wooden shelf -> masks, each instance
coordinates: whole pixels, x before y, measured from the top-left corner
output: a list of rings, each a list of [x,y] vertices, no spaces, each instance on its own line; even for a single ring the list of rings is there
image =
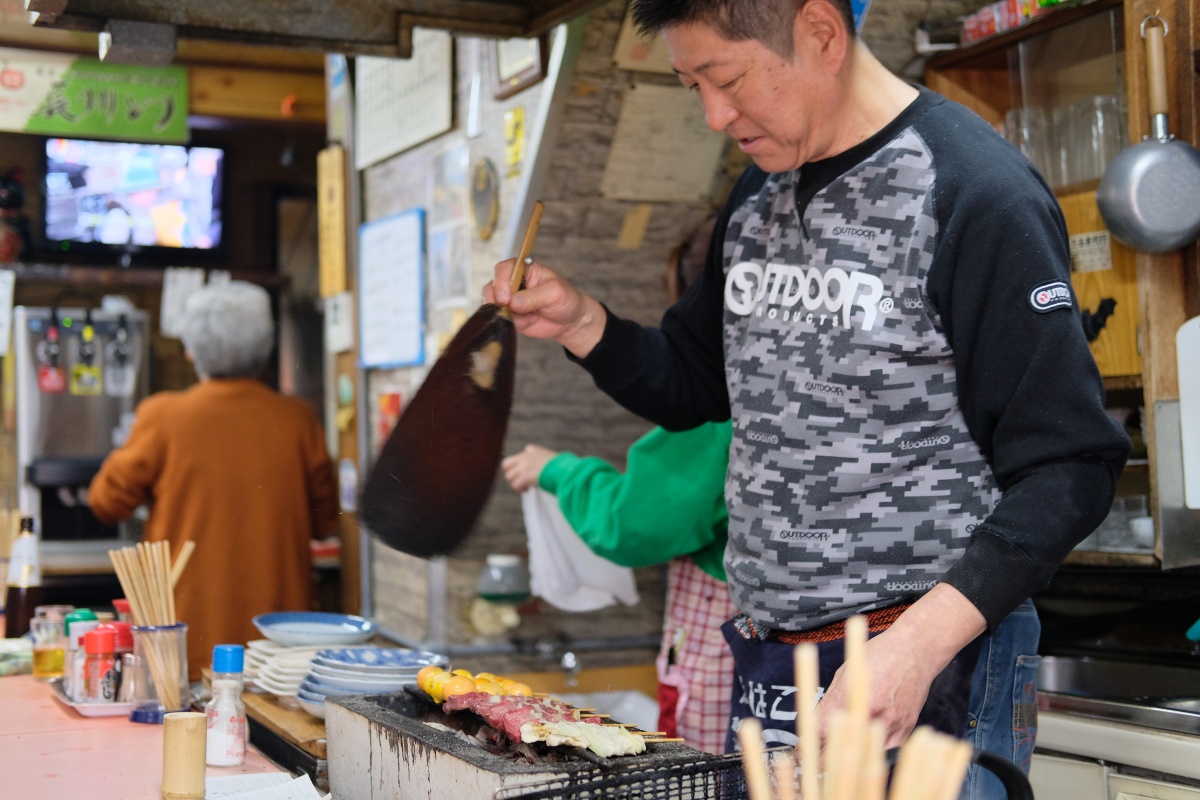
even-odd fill
[[[1065,26],[1097,13],[1121,6],[1123,0],[1090,0],[1046,13],[1017,27],[963,47],[932,55],[926,63],[926,70],[943,71],[972,63],[977,64],[994,55],[1002,55],[1005,49],[1028,38]]]
[[[1120,375],[1118,376],[1107,376],[1103,378],[1104,389],[1107,391],[1138,389],[1143,388],[1143,381],[1141,375]]]
[[[88,266],[25,262],[0,264],[0,269],[14,271],[16,282],[28,284],[57,284],[88,287],[157,287],[162,285],[165,268]],[[288,276],[270,272],[255,273],[239,272],[231,274],[231,278],[258,284],[270,290],[285,288],[289,283]],[[204,268],[220,270],[222,265],[216,263]]]
[[[1109,567],[1142,567],[1159,568],[1162,564],[1154,553],[1133,553],[1079,550],[1073,550],[1066,558],[1063,563],[1067,565],[1080,566]]]

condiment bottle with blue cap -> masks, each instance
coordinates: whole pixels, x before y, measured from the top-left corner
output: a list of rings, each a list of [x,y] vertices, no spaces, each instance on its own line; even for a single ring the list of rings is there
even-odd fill
[[[206,706],[207,728],[206,763],[210,766],[230,766],[242,764],[245,757],[247,738],[247,723],[244,704],[242,700],[244,652],[242,645],[220,644],[214,647],[213,657],[212,698]]]

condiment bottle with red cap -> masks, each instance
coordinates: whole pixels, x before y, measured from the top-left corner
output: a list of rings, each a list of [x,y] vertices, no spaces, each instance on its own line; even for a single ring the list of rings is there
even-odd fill
[[[116,667],[116,631],[110,628],[105,629],[97,628],[87,632],[84,636],[84,648],[86,655],[84,670],[85,703],[110,703],[116,700],[118,675]]]
[[[115,648],[114,657],[116,676],[116,702],[126,702],[133,687],[134,660],[132,627],[128,622],[117,622],[99,624],[95,630],[113,630]]]
[[[122,598],[112,600],[113,607],[120,622],[129,623],[133,622],[131,611],[131,607],[128,599]]]

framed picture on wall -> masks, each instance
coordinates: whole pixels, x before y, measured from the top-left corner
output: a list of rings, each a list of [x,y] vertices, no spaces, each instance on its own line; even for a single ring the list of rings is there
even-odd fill
[[[548,36],[544,34],[530,39],[516,38],[501,40],[489,40],[487,47],[493,75],[493,97],[498,100],[507,98],[545,79],[548,54]]]

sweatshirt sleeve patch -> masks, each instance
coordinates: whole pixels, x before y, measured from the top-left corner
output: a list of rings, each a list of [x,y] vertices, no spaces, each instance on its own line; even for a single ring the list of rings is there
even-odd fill
[[[1038,313],[1046,313],[1061,308],[1072,309],[1072,298],[1069,286],[1065,282],[1059,281],[1040,284],[1029,293],[1028,301],[1033,310]]]

